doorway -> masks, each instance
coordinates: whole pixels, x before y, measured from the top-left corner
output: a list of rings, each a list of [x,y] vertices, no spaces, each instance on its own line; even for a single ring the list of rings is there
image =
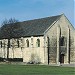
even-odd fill
[[[60,63],[64,63],[64,54],[61,54],[60,57]]]

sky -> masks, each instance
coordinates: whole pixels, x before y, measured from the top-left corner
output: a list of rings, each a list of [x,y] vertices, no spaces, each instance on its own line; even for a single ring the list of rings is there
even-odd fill
[[[75,27],[74,19],[75,15],[74,16],[75,10],[74,6],[75,8],[74,2],[75,4],[75,0],[0,0],[0,26],[4,20],[7,19],[14,18],[20,21],[32,20],[33,19],[42,18],[52,16],[59,15],[63,13],[64,13],[74,27]]]

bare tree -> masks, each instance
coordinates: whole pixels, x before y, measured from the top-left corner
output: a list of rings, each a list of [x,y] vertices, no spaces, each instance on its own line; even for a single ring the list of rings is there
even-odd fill
[[[2,24],[0,29],[2,36],[1,36],[3,39],[6,38],[8,39],[7,50],[7,60],[9,57],[9,49],[11,45],[10,44],[10,39],[13,37],[14,33],[14,29],[18,28],[17,27],[18,24],[19,26],[19,24],[18,20],[10,18],[9,20],[5,19]]]
[[[2,25],[14,23],[18,22],[19,21],[14,18],[10,18],[9,20],[5,19],[2,23]]]

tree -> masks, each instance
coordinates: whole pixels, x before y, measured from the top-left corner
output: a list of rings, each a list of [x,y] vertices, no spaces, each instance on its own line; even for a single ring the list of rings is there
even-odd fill
[[[19,27],[19,23],[18,20],[10,18],[9,20],[5,19],[3,22],[0,30],[1,30],[2,36],[4,39],[6,37],[10,39],[10,37],[11,39],[14,34],[14,29],[17,29]]]
[[[13,37],[14,33],[14,29],[17,29],[18,26],[16,25],[20,25],[19,24],[18,20],[10,18],[9,20],[5,19],[2,24],[0,30],[2,35],[0,36],[3,38],[7,38],[8,39],[7,50],[7,61],[9,57],[9,53],[10,43],[10,39]]]
[[[10,18],[9,20],[5,19],[2,24],[2,26],[10,24],[17,23],[19,21],[14,18]]]

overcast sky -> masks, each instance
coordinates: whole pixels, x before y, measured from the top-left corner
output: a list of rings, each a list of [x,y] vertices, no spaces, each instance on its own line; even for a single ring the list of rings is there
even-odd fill
[[[20,21],[30,20],[33,19],[47,17],[55,15],[59,15],[63,13],[65,14],[73,25],[75,28],[74,17],[75,15],[74,14],[75,10],[74,5],[75,0],[0,0],[0,25],[5,18],[7,19],[11,18],[11,17],[16,19]]]

